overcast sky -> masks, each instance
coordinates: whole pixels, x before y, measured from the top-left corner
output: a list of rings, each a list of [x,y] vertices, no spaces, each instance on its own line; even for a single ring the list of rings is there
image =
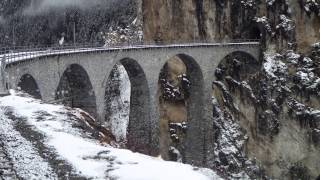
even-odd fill
[[[1,15],[0,18],[0,24],[4,23],[4,19]]]
[[[61,7],[72,6],[87,7],[101,3],[109,1],[107,0],[42,0],[41,6],[44,7]]]
[[[29,15],[41,13],[49,9],[55,9],[67,7],[74,6],[81,8],[89,8],[93,6],[98,5],[100,4],[104,6],[108,6],[110,3],[116,1],[114,0],[32,0],[32,2],[30,6],[25,9],[24,13]]]

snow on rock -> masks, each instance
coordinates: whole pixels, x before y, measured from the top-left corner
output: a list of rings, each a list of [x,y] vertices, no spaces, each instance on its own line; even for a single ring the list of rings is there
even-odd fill
[[[312,83],[314,80],[315,76],[313,72],[309,72],[299,71],[296,74],[296,79],[304,85],[306,85]]]
[[[216,98],[212,96],[213,110],[213,114],[214,118],[213,123],[216,130],[215,135],[215,144],[214,148],[215,160],[214,165],[217,170],[222,174],[226,175],[232,179],[250,179],[250,177],[262,177],[258,176],[260,172],[259,168],[255,165],[253,161],[249,160],[242,151],[244,147],[246,141],[248,137],[243,133],[240,126],[235,118],[230,114],[228,110],[220,106]]]
[[[299,102],[293,98],[290,97],[287,102],[287,104],[289,108],[289,114],[297,119],[302,127],[306,127],[309,129],[310,133],[310,137],[313,142],[316,146],[320,144],[320,130],[319,132],[320,126],[320,110],[315,109]]]
[[[266,16],[261,16],[263,17],[256,17],[255,16],[254,21],[260,24],[262,24],[262,25],[267,32],[271,34],[272,33],[272,29],[268,19]]]
[[[320,78],[317,78],[311,85],[306,88],[309,92],[311,92],[316,91],[314,93],[319,96],[320,96]]]
[[[171,179],[198,180],[203,180],[222,179],[214,172],[207,169],[201,169],[188,165],[173,162],[169,162],[156,158],[136,153],[123,149],[117,149],[110,146],[104,146],[100,144],[98,140],[84,136],[83,130],[73,127],[67,114],[70,113],[70,109],[60,105],[55,105],[45,104],[38,100],[33,99],[29,97],[21,97],[15,91],[10,91],[12,95],[0,98],[0,106],[12,108],[13,112],[17,117],[21,117],[36,131],[44,135],[45,139],[45,144],[56,152],[58,157],[70,163],[76,172],[80,175],[92,179],[108,179],[131,180],[167,180]],[[27,144],[26,146],[18,146],[22,148],[25,147],[27,148],[18,151],[13,149],[8,149],[10,153],[15,154],[20,158],[24,158],[30,156],[34,157],[33,161],[24,160],[18,161],[16,165],[19,172],[27,179],[32,179],[33,172],[41,173],[39,177],[45,177],[39,179],[58,179],[51,173],[47,178],[46,174],[41,174],[43,172],[52,172],[47,163],[41,161],[41,158],[37,158],[36,153],[34,153],[33,146],[23,139],[18,138],[15,143]],[[1,127],[1,134],[5,134],[16,138],[18,137],[10,124],[9,120],[1,120],[5,123]],[[6,146],[11,146],[9,141]],[[41,114],[45,111],[45,115]],[[73,113],[78,115],[80,113]]]
[[[286,53],[286,58],[289,63],[296,64],[298,63],[299,59],[301,56],[301,55],[296,53],[292,50],[288,50]]]
[[[266,4],[269,6],[273,6],[273,4],[274,4],[276,0],[266,0]]]
[[[309,17],[312,13],[313,12],[314,12],[316,16],[320,16],[320,1],[316,0],[306,0],[306,2],[304,2],[304,9],[308,16],[309,14]]]
[[[241,0],[242,7],[243,6],[246,8],[251,8],[255,6],[256,5],[256,1],[254,0]]]
[[[317,94],[317,90],[319,87],[319,83],[317,70],[318,66],[315,59],[315,61],[313,60],[315,58],[311,56],[309,57],[302,55],[296,53],[292,51],[288,51],[285,55],[286,60],[289,64],[293,65],[295,73],[293,75],[293,82],[298,86],[296,87],[300,87],[300,91],[305,88],[307,89],[310,94],[310,92],[313,94]],[[313,59],[309,58],[312,57]]]
[[[271,54],[265,53],[264,55],[264,59],[265,61],[263,65],[263,69],[266,73],[268,77],[272,79],[275,78],[279,77],[279,75],[285,75],[287,72],[288,67],[287,67],[285,63],[281,61],[281,57],[283,57],[279,54]]]
[[[285,32],[290,32],[294,30],[295,28],[295,26],[294,22],[285,15],[283,14],[281,14],[280,17],[280,22],[276,27],[276,29],[279,29],[284,31]]]
[[[312,47],[316,49],[320,49],[320,42],[319,42],[312,44]]]

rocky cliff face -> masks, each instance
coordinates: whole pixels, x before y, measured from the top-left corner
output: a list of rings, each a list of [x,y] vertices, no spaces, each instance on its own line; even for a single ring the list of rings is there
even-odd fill
[[[235,0],[192,0],[176,1],[154,0],[143,0],[144,35],[145,41],[151,42],[160,41],[164,42],[185,41],[217,41],[235,39],[262,39],[267,46],[279,50],[283,48],[295,46],[304,51],[311,44],[320,40],[320,34],[319,1],[299,0],[282,0],[278,1],[270,0],[265,1],[257,0],[245,0],[241,1]]]
[[[143,17],[144,41],[150,43],[165,43],[207,41],[226,41],[234,39],[260,39],[264,52],[262,57],[258,62],[244,53],[231,54],[222,60],[213,77],[213,125],[215,129],[215,143],[214,162],[209,166],[218,171],[227,178],[280,179],[315,179],[320,177],[320,146],[319,141],[320,135],[320,74],[319,70],[320,34],[320,0],[268,0],[264,1],[256,0],[186,0],[182,1],[148,0],[143,0]]]
[[[238,173],[242,169],[251,177],[253,177],[265,175],[270,178],[283,179],[316,179],[319,175],[319,156],[320,152],[319,143],[319,126],[320,108],[319,59],[318,55],[319,51],[315,45],[311,54],[305,55],[295,53],[292,51],[287,51],[282,54],[264,54],[264,59],[261,65],[255,63],[253,59],[242,54],[235,54],[228,57],[221,62],[218,69],[216,69],[216,81],[213,82],[215,103],[214,104],[214,123],[217,130],[216,137],[216,159],[215,166],[223,169],[222,173]],[[234,137],[229,135],[230,133],[226,127],[237,127],[239,124],[240,128],[235,130],[239,135]],[[260,167],[259,171],[247,168],[247,162],[253,163]],[[236,147],[234,152],[225,151],[226,147],[232,147]],[[227,146],[223,137],[227,137]],[[244,163],[244,159],[249,160]]]

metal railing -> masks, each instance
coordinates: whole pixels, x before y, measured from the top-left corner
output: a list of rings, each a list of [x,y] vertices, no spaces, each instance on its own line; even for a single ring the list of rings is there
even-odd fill
[[[87,51],[91,50],[91,51],[99,49],[104,49],[104,47],[90,44],[77,44],[79,45],[74,45],[54,46],[41,46],[43,47],[37,46],[20,46],[10,47],[0,48],[0,60],[5,59],[6,64],[8,64],[21,60],[29,59],[37,57],[55,54],[66,54],[74,52]]]
[[[215,45],[238,44],[242,44],[259,43],[260,39],[231,39],[233,40],[213,41],[194,41],[190,42],[186,41],[176,41],[164,43],[162,42],[150,42],[152,43],[144,42],[123,42],[115,44],[110,45],[88,44],[68,44],[64,45],[44,46],[25,46],[3,47],[0,48],[0,60],[5,59],[6,65],[20,60],[30,59],[42,56],[54,55],[61,54],[67,54],[79,52],[84,52],[104,50],[113,49],[125,49],[144,48],[153,47],[151,48],[170,47],[178,47],[208,45]]]

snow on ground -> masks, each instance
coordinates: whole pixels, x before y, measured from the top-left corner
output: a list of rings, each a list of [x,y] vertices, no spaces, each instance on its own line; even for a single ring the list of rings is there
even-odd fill
[[[83,136],[83,130],[73,128],[67,113],[71,111],[60,105],[56,105],[44,104],[40,101],[27,97],[22,97],[11,90],[11,95],[0,98],[1,113],[4,113],[5,107],[12,108],[15,116],[24,118],[31,127],[45,136],[45,144],[49,147],[55,150],[58,156],[72,165],[74,169],[79,175],[94,179],[109,179],[132,180],[159,180],[163,179],[168,180],[172,179],[197,180],[205,180],[222,179],[211,170],[196,168],[188,165],[172,162],[168,162],[152,157],[122,149],[118,149],[101,145],[98,140],[92,139]],[[15,142],[23,144],[21,151],[9,149],[9,153],[17,154],[21,160],[30,157],[28,161],[23,162],[19,161],[15,163],[22,167],[17,167],[17,171],[26,176],[31,175],[34,170],[40,170],[46,174],[39,174],[44,177],[49,172],[53,172],[50,168],[34,151],[34,147],[19,135],[14,129],[12,120],[2,118],[1,134],[9,137],[10,135],[16,138]],[[53,175],[51,179],[57,179]],[[6,146],[11,146],[8,142]],[[80,113],[73,112],[75,115]],[[42,179],[48,179],[50,178],[39,178]]]
[[[8,156],[12,159],[13,167],[16,171],[18,176],[24,179],[55,179],[57,178],[48,163],[43,160],[37,153],[36,149],[32,145],[32,144],[22,137],[21,137],[20,133],[15,130],[10,120],[6,118],[3,114],[4,114],[4,110],[0,108],[0,114],[1,118],[0,119],[1,123],[0,130],[0,137],[1,141],[4,141],[4,147],[7,152]]]

